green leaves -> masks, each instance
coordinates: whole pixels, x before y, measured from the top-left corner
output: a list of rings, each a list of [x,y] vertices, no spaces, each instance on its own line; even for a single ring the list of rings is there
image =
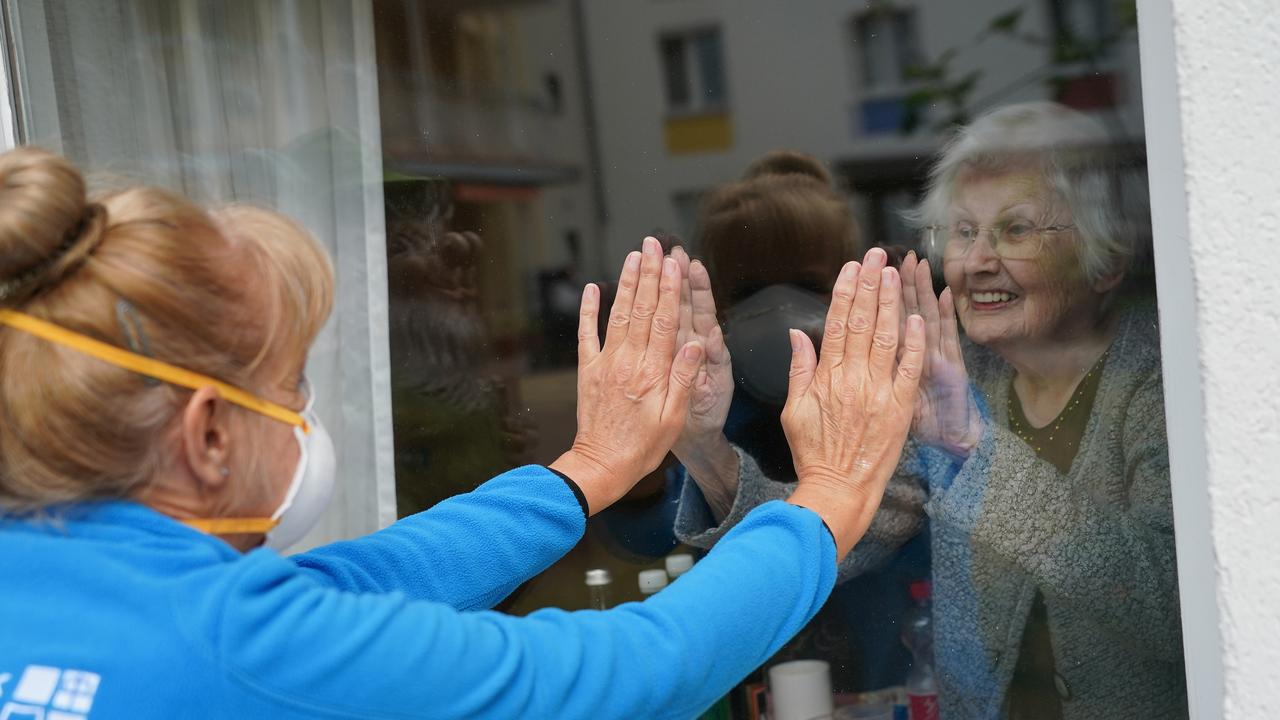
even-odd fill
[[[1026,7],[1018,7],[992,19],[989,25],[989,30],[995,33],[1012,34],[1017,28],[1017,26],[1023,15]]]

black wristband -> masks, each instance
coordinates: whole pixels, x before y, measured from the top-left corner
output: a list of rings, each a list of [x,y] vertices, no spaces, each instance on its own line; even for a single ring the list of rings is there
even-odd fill
[[[548,470],[564,481],[569,488],[580,505],[585,521],[590,515],[589,508],[585,495],[578,484],[565,474],[546,466],[543,466]]]
[[[838,549],[838,543],[835,538],[834,533],[824,519],[819,516],[823,526],[831,537],[834,546]]]

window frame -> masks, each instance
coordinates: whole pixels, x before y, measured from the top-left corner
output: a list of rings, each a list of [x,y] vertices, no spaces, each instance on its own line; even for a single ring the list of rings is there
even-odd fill
[[[665,114],[669,118],[693,117],[728,113],[730,105],[729,73],[725,69],[727,64],[724,31],[723,26],[713,23],[704,23],[685,27],[660,30],[657,34],[656,43],[660,63]],[[721,80],[723,88],[722,98],[715,102],[707,102],[702,82],[701,66],[696,47],[695,39],[705,33],[713,33],[719,37]],[[682,105],[672,104],[671,89],[668,84],[667,62],[664,47],[667,42],[673,40],[681,42],[685,77],[688,82],[688,101]]]
[[[888,6],[862,10],[851,15],[847,25],[849,44],[854,60],[855,70],[854,75],[855,89],[861,99],[884,99],[904,96],[917,88],[918,84],[901,77],[892,82],[877,84],[870,84],[868,54],[862,43],[862,28],[864,23],[887,19],[891,22],[899,16],[907,17],[907,33],[911,41],[913,54],[919,55],[920,44],[920,29],[918,23],[917,8],[914,4],[894,3]],[[897,35],[891,29],[890,35],[893,39],[895,61],[901,57],[902,49],[897,47]]]
[[[1197,719],[1221,717],[1225,698],[1224,643],[1222,632],[1208,484],[1208,453],[1200,342],[1197,330],[1198,305],[1192,266],[1181,115],[1172,0],[1137,0],[1139,47],[1150,198],[1160,322],[1163,378],[1184,650],[1190,717]],[[12,149],[19,141],[20,108],[16,105],[19,89],[12,64],[14,45],[12,3],[0,1],[0,35],[5,43],[0,61],[0,151]],[[703,25],[685,29],[660,32],[657,40],[676,35],[690,36],[709,27],[721,33],[723,55],[723,27]],[[717,110],[728,110],[729,89],[726,81],[726,99]],[[668,114],[684,114],[667,105]],[[864,90],[859,66],[859,91]],[[703,106],[695,114],[713,111]]]
[[[1182,126],[1172,0],[1137,0],[1139,46],[1154,255],[1160,324],[1163,379],[1185,668],[1191,719],[1221,718],[1225,698],[1224,651],[1211,519],[1212,506],[1209,497],[1208,448],[1198,321],[1198,307],[1191,252]]]

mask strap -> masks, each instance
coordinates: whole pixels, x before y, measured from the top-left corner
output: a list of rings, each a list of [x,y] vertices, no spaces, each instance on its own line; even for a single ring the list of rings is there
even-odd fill
[[[264,534],[275,528],[279,523],[279,519],[265,518],[211,518],[207,519],[195,519],[181,520],[182,523],[199,531],[212,535],[253,534]]]
[[[270,418],[301,428],[305,434],[311,430],[302,415],[273,402],[263,399],[222,381],[119,348],[14,310],[0,309],[0,323],[42,339],[77,351],[124,369],[194,391],[209,386],[216,388],[225,400]]]

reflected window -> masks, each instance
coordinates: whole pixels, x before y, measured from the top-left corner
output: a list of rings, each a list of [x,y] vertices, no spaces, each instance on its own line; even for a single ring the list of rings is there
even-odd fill
[[[899,88],[907,82],[909,68],[917,62],[917,51],[915,15],[914,11],[898,9],[877,9],[855,19],[855,43],[858,48],[861,62],[861,84],[866,89],[874,90]]]
[[[716,110],[722,109],[726,101],[725,69],[720,29],[704,29],[688,33],[664,35],[660,40],[660,49],[664,73],[667,107],[674,112],[690,112]]]
[[[852,40],[857,60],[859,83],[863,98],[860,103],[862,132],[868,134],[898,132],[904,124],[906,110],[904,97],[909,90],[911,71],[919,62],[915,11],[905,9],[877,8],[855,18],[852,27]]]

